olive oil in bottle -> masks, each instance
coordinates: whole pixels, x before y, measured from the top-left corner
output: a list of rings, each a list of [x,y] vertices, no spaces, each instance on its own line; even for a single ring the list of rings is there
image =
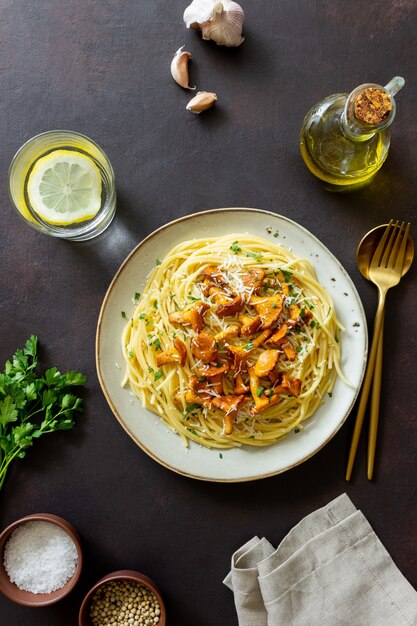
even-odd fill
[[[394,96],[405,84],[403,77],[395,77],[384,87],[374,84],[365,84],[358,87],[349,94],[343,93],[331,95],[315,105],[307,114],[304,120],[300,137],[300,148],[303,159],[309,170],[317,177],[335,187],[348,189],[369,182],[385,161],[390,145],[390,126],[394,120],[396,107]]]

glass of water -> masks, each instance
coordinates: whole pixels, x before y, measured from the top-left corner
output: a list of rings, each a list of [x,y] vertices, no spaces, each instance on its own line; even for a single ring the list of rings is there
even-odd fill
[[[8,179],[10,200],[19,215],[28,225],[45,234],[65,239],[79,241],[88,240],[102,233],[110,224],[115,214],[116,202],[115,178],[112,166],[104,151],[93,141],[84,135],[72,131],[56,130],[39,134],[24,144],[15,155],[10,166]]]

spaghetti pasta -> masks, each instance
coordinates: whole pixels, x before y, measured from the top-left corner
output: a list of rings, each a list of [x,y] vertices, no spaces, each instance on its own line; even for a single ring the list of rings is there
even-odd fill
[[[224,236],[186,241],[174,247],[150,273],[145,289],[132,316],[127,322],[122,335],[122,349],[126,364],[126,374],[123,381],[148,409],[159,415],[170,428],[180,435],[186,446],[189,439],[211,448],[226,448],[243,445],[266,446],[274,443],[291,431],[303,428],[303,422],[312,415],[332,389],[338,375],[348,384],[340,368],[340,333],[343,329],[337,319],[331,298],[317,280],[314,270],[308,260],[298,258],[282,246],[248,234],[232,234]]]

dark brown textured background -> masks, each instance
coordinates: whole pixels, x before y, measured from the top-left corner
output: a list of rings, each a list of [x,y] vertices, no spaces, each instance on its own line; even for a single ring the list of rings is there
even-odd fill
[[[296,220],[321,239],[346,267],[359,290],[370,323],[376,307],[376,289],[360,276],[355,265],[355,248],[363,233],[393,216],[412,221],[416,236],[417,144],[416,99],[417,95],[416,2],[412,0],[241,1],[246,11],[245,43],[237,49],[220,48],[185,29],[181,17],[188,0],[0,0],[0,199],[1,203],[0,282],[1,365],[32,332],[40,336],[43,363],[87,373],[86,409],[73,432],[57,434],[38,442],[25,461],[15,463],[0,498],[0,527],[30,512],[52,512],[67,518],[79,530],[86,555],[82,580],[69,598],[55,606],[36,610],[20,607],[0,596],[0,626],[75,626],[81,597],[101,575],[122,567],[138,569],[155,579],[166,598],[171,626],[233,626],[236,621],[231,593],[221,584],[234,550],[254,534],[265,535],[276,544],[300,518],[346,490],[357,506],[362,509],[405,576],[417,585],[416,468],[417,403],[416,398],[417,327],[415,281],[417,264],[388,298],[381,419],[376,480],[371,485],[365,477],[365,446],[361,446],[352,484],[344,483],[344,472],[354,416],[317,456],[286,474],[252,484],[204,484],[173,474],[147,457],[121,429],[104,400],[95,375],[94,350],[95,328],[100,305],[110,280],[127,253],[153,229],[174,218],[213,207],[242,206],[265,208]],[[118,193],[117,217],[107,233],[87,244],[68,243],[43,236],[24,225],[12,211],[6,192],[7,168],[17,148],[36,133],[56,128],[80,131],[94,138],[107,151],[116,172]],[[298,133],[305,112],[320,98],[371,80],[383,84],[399,73],[407,79],[399,98],[390,157],[369,187],[350,195],[326,193],[304,167],[298,151]],[[168,71],[173,54],[183,43],[193,54],[191,83],[219,94],[218,106],[199,117],[184,111],[189,95],[174,83]]]

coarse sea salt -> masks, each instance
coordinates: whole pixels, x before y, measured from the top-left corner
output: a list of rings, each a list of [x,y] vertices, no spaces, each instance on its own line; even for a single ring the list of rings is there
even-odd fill
[[[37,594],[42,593],[49,593],[63,587],[73,575],[76,569],[78,558],[77,549],[71,537],[60,527],[49,522],[35,520],[26,523],[16,528],[11,535],[5,547],[4,554],[4,565],[9,579],[17,585],[20,589]]]

